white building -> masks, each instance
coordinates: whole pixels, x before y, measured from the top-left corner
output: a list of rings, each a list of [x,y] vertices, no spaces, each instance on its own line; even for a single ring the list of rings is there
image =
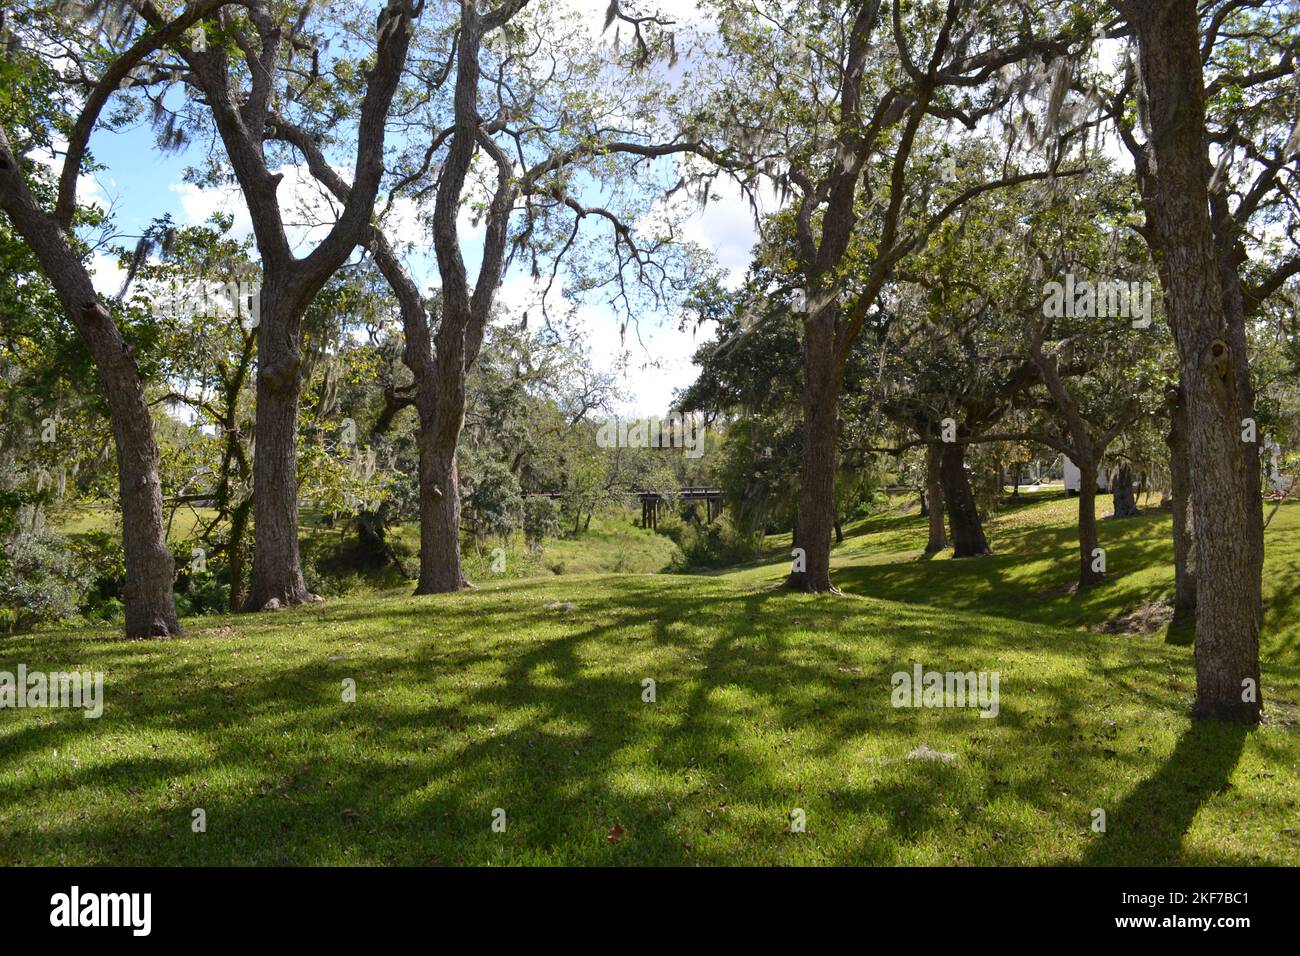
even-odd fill
[[[1080,470],[1068,457],[1063,455],[1062,457],[1064,485],[1067,493],[1078,493],[1080,489]],[[1097,492],[1110,492],[1109,476],[1104,469],[1099,469],[1097,477]]]

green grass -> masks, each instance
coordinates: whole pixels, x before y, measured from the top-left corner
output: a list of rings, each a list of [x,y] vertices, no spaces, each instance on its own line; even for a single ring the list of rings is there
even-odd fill
[[[969,609],[1064,627],[1093,627],[1121,616],[1148,602],[1171,598],[1173,589],[1171,517],[1151,506],[1140,517],[1121,520],[1107,519],[1111,505],[1109,495],[1096,501],[1100,543],[1107,556],[1107,582],[1101,587],[1077,593],[1071,588],[1078,576],[1077,500],[1055,491],[1023,494],[1023,503],[1002,510],[986,527],[995,555],[976,559],[954,559],[950,550],[934,556],[925,555],[925,522],[913,507],[905,512],[895,509],[849,526],[845,542],[833,550],[833,582],[846,591],[935,607]],[[1294,666],[1300,656],[1300,502],[1288,502],[1279,510],[1267,529],[1264,575],[1265,635],[1262,651],[1264,660]],[[721,576],[729,580],[756,585],[778,582],[789,572],[789,534],[771,541],[767,559]],[[1168,636],[1171,641],[1186,641],[1189,635],[1181,631]]]
[[[79,536],[98,532],[116,534],[120,533],[121,515],[114,505],[101,502],[77,502],[74,506],[59,510],[52,516],[51,523],[54,530],[66,535]],[[169,527],[168,539],[173,544],[188,540],[202,523],[209,522],[216,514],[215,509],[182,507],[176,510]]]
[[[503,543],[496,539],[483,540],[476,549],[467,543],[466,572],[471,578],[510,579],[598,573],[654,573],[668,570],[681,551],[668,537],[637,527],[633,508],[621,512],[596,516],[575,535],[570,528],[558,537],[547,539],[540,553],[528,549],[519,533],[506,542],[506,571],[495,571],[494,550]],[[121,516],[110,503],[80,502],[57,513],[51,522],[55,530],[75,537],[97,532],[119,534]],[[300,538],[305,554],[317,549],[329,553],[347,545],[352,539],[352,528],[346,520],[330,521],[315,508],[304,508],[300,516]],[[214,517],[214,510],[182,508],[175,513],[168,537],[173,546],[189,541],[201,523]],[[413,521],[392,527],[389,540],[413,568],[418,566],[419,525]]]
[[[495,538],[481,543],[478,551],[470,548],[465,560],[465,572],[473,580],[487,579],[494,580],[606,573],[656,573],[666,570],[681,552],[668,537],[635,526],[631,511],[593,517],[590,524],[575,534],[570,529],[559,537],[546,539],[540,555],[527,549],[519,533],[506,543],[505,572],[494,570],[494,549],[502,545]],[[411,555],[418,555],[419,537],[418,522],[400,527],[397,538]]]
[[[1186,718],[1195,686],[1191,651],[1156,634],[1103,635],[1084,628],[1168,591],[1167,515],[1102,524],[1112,579],[1084,599],[1056,592],[1073,568],[1067,501],[1039,500],[1001,516],[989,529],[997,558],[921,560],[924,524],[916,515],[887,514],[859,523],[836,555],[836,578],[849,597],[790,595],[767,588],[783,566],[763,565],[721,576],[591,575],[481,582],[478,590],[428,599],[397,593],[354,597],[276,614],[191,620],[189,636],[168,642],[124,642],[98,631],[43,634],[0,642],[0,669],[99,670],[106,674],[105,711],[98,721],[60,710],[0,710],[0,864],[816,864],[1300,864],[1300,755],[1295,595],[1300,549],[1300,506],[1285,507],[1269,528],[1264,689],[1271,721],[1254,732]],[[938,670],[998,670],[1001,712],[989,721],[973,710],[892,708],[889,676],[916,663]],[[908,759],[921,745],[955,755],[953,763]],[[788,816],[796,807],[806,812],[807,832],[792,835]],[[191,832],[191,810],[207,811],[207,833]],[[1094,808],[1107,812],[1106,833],[1091,830]],[[641,701],[645,678],[656,680],[657,702]],[[342,681],[356,680],[356,702],[341,701]],[[490,828],[497,807],[507,811],[504,834]]]

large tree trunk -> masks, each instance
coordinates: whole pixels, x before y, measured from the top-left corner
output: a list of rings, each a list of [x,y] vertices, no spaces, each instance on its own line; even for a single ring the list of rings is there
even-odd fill
[[[36,203],[26,185],[7,141],[0,133],[0,205],[34,253],[68,315],[84,339],[93,358],[108,403],[116,450],[126,580],[124,592],[125,630],[127,637],[164,637],[181,632],[173,596],[174,562],[167,544],[164,525],[158,450],[152,431],[152,421],[132,348],[125,342],[106,307],[99,300],[90,278],[63,231]]]
[[[940,473],[941,446],[931,443],[926,446],[925,497],[928,507],[928,525],[929,535],[925,553],[932,554],[945,550],[948,545],[945,529],[944,513],[944,488]]]
[[[991,554],[982,526],[976,501],[965,466],[965,445],[958,442],[942,443],[939,473],[943,489],[944,502],[949,518],[954,557],[971,557]]]
[[[463,575],[460,562],[460,502],[457,449],[463,427],[466,402],[466,364],[465,329],[470,317],[455,315],[449,309],[443,317],[432,359],[427,357],[427,346],[421,346],[420,359],[410,363],[417,374],[417,407],[420,417],[418,439],[420,455],[420,508],[421,528],[420,571],[416,594],[435,594],[460,590],[471,586]]]
[[[253,15],[250,25],[261,45],[260,63],[276,65],[273,71],[255,70],[250,95],[237,99],[231,95],[225,54],[183,52],[194,80],[202,87],[251,218],[263,268],[260,320],[257,333],[258,367],[254,463],[255,556],[247,610],[259,610],[321,600],[307,590],[301,569],[298,538],[298,492],[296,444],[302,368],[300,346],[302,318],[317,293],[371,231],[374,202],[383,173],[386,118],[404,69],[414,17],[422,6],[393,3],[379,16],[374,63],[366,72],[356,128],[355,181],[349,187],[326,160],[313,136],[274,115],[279,53],[288,36],[275,17]],[[277,191],[282,175],[267,168],[266,140],[279,139],[296,144],[317,179],[343,202],[337,220],[312,252],[297,259],[288,241]]]
[[[1140,512],[1134,494],[1132,472],[1128,464],[1121,464],[1113,478],[1112,488],[1113,518],[1127,518],[1140,516]]]
[[[834,515],[834,478],[836,467],[836,434],[838,418],[838,390],[834,352],[835,341],[834,322],[835,307],[833,303],[824,306],[805,321],[804,442],[799,501],[798,538],[794,545],[804,551],[805,571],[791,571],[788,587],[814,593],[832,590],[829,567]]]
[[[415,594],[433,594],[457,591],[470,586],[462,573],[460,562],[460,499],[456,447],[454,441],[449,447],[437,440],[437,424],[426,427],[422,421],[419,436],[420,464],[420,572]]]
[[[300,344],[301,313],[282,291],[265,285],[262,292],[261,319],[258,328],[258,362],[254,457],[254,557],[250,592],[244,610],[255,611],[312,602],[321,599],[307,590],[301,569],[298,535],[297,435],[302,371]]]
[[[1238,266],[1247,259],[1237,233],[1230,223],[1230,216],[1226,196],[1220,191],[1211,196],[1211,222],[1215,230],[1223,298],[1224,316],[1227,331],[1226,340],[1232,352],[1234,366],[1242,371],[1235,376],[1240,416],[1244,423],[1246,419],[1255,424],[1255,441],[1243,443],[1245,493],[1244,504],[1246,515],[1250,559],[1257,575],[1262,575],[1264,543],[1261,439],[1255,414],[1255,394],[1249,368],[1249,355],[1247,347],[1245,305]],[[1258,614],[1262,622],[1262,588],[1259,595]]]
[[[1098,570],[1093,569],[1098,557],[1094,552],[1099,549],[1099,542],[1096,518],[1096,498],[1098,465],[1094,459],[1080,455],[1082,460],[1076,462],[1080,472],[1080,486],[1078,498],[1078,532],[1080,555],[1078,587],[1082,590],[1101,582],[1104,575]]]
[[[1256,724],[1261,714],[1259,655],[1262,556],[1252,529],[1259,516],[1250,514],[1248,454],[1255,455],[1255,446],[1242,444],[1241,377],[1249,374],[1244,357],[1232,347],[1224,313],[1223,290],[1208,209],[1208,173],[1204,139],[1204,91],[1199,50],[1198,13],[1194,0],[1171,0],[1162,4],[1124,3],[1139,40],[1141,71],[1153,131],[1151,165],[1157,188],[1153,204],[1156,228],[1169,277],[1170,316],[1179,350],[1188,421],[1188,446],[1198,565],[1198,596],[1196,618],[1197,715]]]
[[[1170,451],[1171,496],[1175,574],[1174,605],[1175,619],[1182,619],[1196,610],[1196,568],[1194,522],[1194,512],[1190,497],[1190,480],[1188,456],[1186,409],[1180,397],[1173,396],[1170,404],[1171,426],[1167,441]]]
[[[164,637],[181,632],[173,600],[174,560],[165,538],[158,450],[152,432],[152,423],[140,378],[130,348],[120,339],[115,326],[103,305],[96,302],[87,306],[83,332],[90,341],[110,407],[117,454],[126,574],[124,600],[125,630],[128,637]]]

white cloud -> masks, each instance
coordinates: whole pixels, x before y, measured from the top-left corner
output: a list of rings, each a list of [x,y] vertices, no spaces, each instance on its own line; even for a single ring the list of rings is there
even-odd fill
[[[305,165],[288,165],[276,170],[282,177],[277,193],[290,245],[298,255],[306,255],[326,236],[339,211],[339,205],[314,178]],[[251,218],[240,189],[234,185],[223,187],[206,187],[191,183],[173,183],[168,189],[178,195],[182,220],[186,225],[201,225],[217,212],[229,213],[233,218],[231,238],[241,240],[253,234]],[[340,175],[349,178],[350,170],[339,169]]]
[[[115,257],[111,257],[98,250],[92,254],[90,265],[92,283],[97,293],[102,296],[111,297],[116,296],[120,290],[125,279],[126,271],[120,267]]]
[[[675,322],[666,320],[628,325],[625,334],[620,334],[620,320],[608,307],[572,302],[553,289],[547,302],[549,314],[577,332],[586,347],[593,367],[601,371],[616,373],[624,400],[616,412],[627,415],[647,415],[665,413],[673,400],[675,390],[684,389],[696,379],[697,371],[691,361],[695,349],[712,335],[711,323],[698,330],[679,331]],[[520,273],[507,278],[499,292],[497,301],[512,321],[517,321],[523,311],[529,310],[530,326],[541,321],[541,294],[545,286]]]
[[[80,204],[86,205],[97,204],[106,209],[111,208],[112,202],[104,185],[95,174],[81,173],[77,180],[77,199]],[[65,138],[55,137],[48,152],[40,150],[30,155],[32,159],[50,169],[56,177],[61,175],[68,143]],[[111,189],[114,184],[111,178],[106,182]]]
[[[753,208],[736,183],[728,178],[719,178],[710,192],[718,197],[693,212],[683,225],[683,234],[685,238],[713,251],[719,265],[726,271],[729,285],[738,285],[750,263],[754,246],[759,237]],[[779,207],[771,188],[762,188],[757,196],[759,214],[771,213]]]

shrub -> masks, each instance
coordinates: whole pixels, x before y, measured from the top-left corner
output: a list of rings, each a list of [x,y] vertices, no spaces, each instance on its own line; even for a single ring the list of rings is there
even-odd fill
[[[116,532],[96,531],[79,534],[70,541],[80,573],[79,578],[86,583],[78,598],[80,615],[88,621],[105,624],[121,620],[123,613],[123,602],[125,583],[125,559],[120,535]]]
[[[675,511],[665,509],[659,515],[656,522],[656,532],[667,537],[674,542],[683,553],[693,546],[697,533],[694,526],[681,518]]]
[[[684,521],[675,513],[660,516],[657,531],[673,541],[681,551],[681,557],[674,560],[672,569],[678,571],[705,568],[717,568],[743,563],[756,557],[758,553],[757,535],[746,535],[737,529],[725,513],[710,524],[700,524]]]
[[[528,547],[539,550],[545,538],[558,536],[560,530],[559,507],[555,501],[547,497],[535,496],[524,499],[523,522],[523,530]]]
[[[462,487],[462,506],[466,529],[472,537],[480,540],[505,537],[518,528],[524,507],[517,478],[503,465],[494,461],[485,462],[480,473]]]
[[[83,594],[89,589],[90,581],[64,536],[56,534],[19,532],[5,543],[0,561],[0,610],[11,631],[30,630],[40,625],[72,618],[77,614]]]

